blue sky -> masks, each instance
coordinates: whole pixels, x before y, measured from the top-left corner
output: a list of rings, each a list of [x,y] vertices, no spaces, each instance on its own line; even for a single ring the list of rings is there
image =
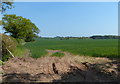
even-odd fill
[[[117,35],[118,33],[118,3],[116,2],[44,2],[15,2],[14,4],[15,8],[8,10],[7,11],[8,14],[15,14],[18,16],[22,16],[29,19],[34,23],[36,24],[36,25],[40,30],[41,31],[39,35],[42,36],[48,36],[52,37],[57,36],[83,36],[102,35],[107,35],[112,34]]]

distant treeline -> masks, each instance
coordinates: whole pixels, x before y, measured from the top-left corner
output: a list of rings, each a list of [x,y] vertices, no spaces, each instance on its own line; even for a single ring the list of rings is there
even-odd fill
[[[92,36],[89,38],[96,39],[120,39],[120,36],[110,35],[103,35],[105,36],[95,35],[97,36]]]
[[[54,39],[67,40],[70,39],[120,39],[120,36],[112,35],[103,35],[105,36],[99,35],[93,35],[95,36],[85,37],[71,37],[73,36],[63,37],[58,36],[51,38]],[[50,37],[39,37],[41,38],[50,39]]]
[[[54,38],[62,40],[75,39],[91,39],[88,37],[68,37],[70,36],[66,37],[62,37],[56,36],[58,37],[54,37]]]

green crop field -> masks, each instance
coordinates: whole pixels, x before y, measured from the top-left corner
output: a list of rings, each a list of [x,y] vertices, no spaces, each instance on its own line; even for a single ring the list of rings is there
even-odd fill
[[[112,39],[71,39],[67,40],[51,39],[45,39],[41,38],[41,39],[39,38],[38,40],[37,38],[35,42],[29,42],[25,44],[25,47],[29,49],[30,49],[31,53],[32,53],[32,57],[37,58],[43,56],[47,54],[47,51],[44,50],[48,49],[55,50],[60,50],[69,52],[73,54],[85,56],[101,57],[119,58],[120,56],[119,54],[118,56],[118,40]]]

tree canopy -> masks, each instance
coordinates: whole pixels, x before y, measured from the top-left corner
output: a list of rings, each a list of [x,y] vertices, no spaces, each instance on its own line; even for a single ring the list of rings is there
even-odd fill
[[[10,2],[13,0],[6,0],[6,2],[1,2],[0,5],[0,12],[3,13],[7,10],[5,9],[11,9],[15,6],[13,6],[13,2]]]
[[[39,29],[35,24],[30,21],[30,19],[23,18],[22,16],[16,16],[15,14],[11,15],[6,15],[8,14],[4,15],[2,21],[3,19],[3,25],[2,23],[3,27],[3,30],[4,28],[6,32],[4,33],[8,33],[13,37],[17,39],[22,39],[26,41],[26,42],[33,41],[35,36],[36,38],[38,33],[39,33]]]
[[[0,12],[1,14],[6,13],[4,12],[8,9],[12,9],[14,6],[13,7],[13,2],[10,2],[14,0],[6,0],[6,2],[4,2],[4,0],[0,2]],[[0,19],[0,25],[2,25],[2,21]]]

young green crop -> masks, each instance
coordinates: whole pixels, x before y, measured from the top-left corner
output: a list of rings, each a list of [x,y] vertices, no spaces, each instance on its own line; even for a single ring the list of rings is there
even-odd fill
[[[60,50],[69,52],[73,54],[79,54],[77,55],[87,56],[102,57],[118,58],[120,57],[120,55],[118,53],[118,40],[112,39],[103,39],[105,40],[101,39],[71,39],[67,40],[51,39],[38,39],[34,42],[29,42],[25,44],[25,47],[29,49],[30,49],[31,53],[32,53],[32,57],[36,58],[46,55],[47,53],[46,49],[56,50]]]

